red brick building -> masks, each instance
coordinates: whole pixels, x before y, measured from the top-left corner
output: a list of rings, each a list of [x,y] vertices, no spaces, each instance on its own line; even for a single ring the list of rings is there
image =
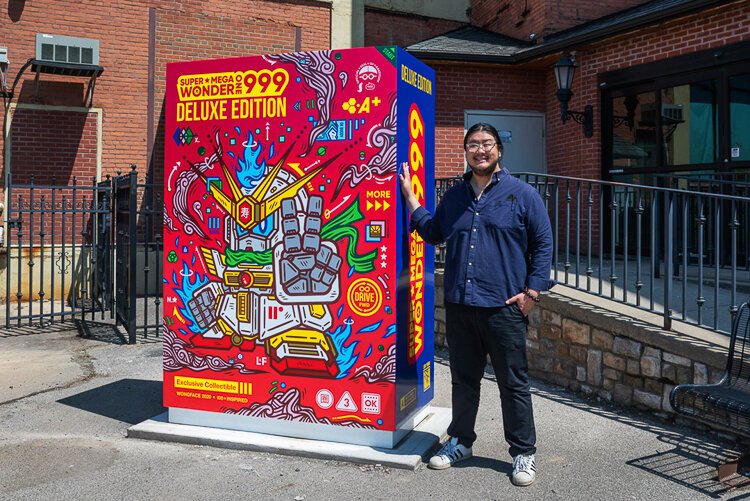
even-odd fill
[[[635,1],[599,2],[509,2],[498,7],[498,2],[472,1],[471,25],[408,45],[410,51],[436,69],[437,127],[437,175],[455,174],[463,163],[460,141],[470,117],[466,110],[538,112],[543,122],[544,141],[538,143],[546,152],[547,173],[590,178],[644,182],[646,174],[696,171],[723,172],[750,169],[750,134],[745,133],[750,123],[750,1],[719,2],[661,0],[645,2]],[[563,55],[573,53],[577,67],[569,109],[583,111],[587,104],[593,107],[593,136],[586,138],[580,126],[561,122],[552,65]],[[511,170],[544,171],[540,166],[512,165]],[[652,113],[660,105],[663,113]]]
[[[636,179],[640,173],[672,171],[747,169],[750,165],[748,96],[750,92],[750,1],[666,0],[548,1],[506,2],[467,0],[464,17],[436,18],[424,13],[398,12],[365,2],[361,19],[364,45],[393,44],[403,45],[436,69],[437,137],[436,176],[454,175],[463,171],[462,136],[471,119],[513,116],[532,119],[542,134],[529,148],[542,160],[516,161],[512,168],[591,178]],[[60,2],[11,0],[0,18],[0,41],[10,60],[3,101],[6,116],[1,141],[4,174],[12,173],[14,182],[26,182],[32,173],[40,181],[70,182],[73,176],[102,178],[134,164],[159,176],[163,170],[161,148],[165,133],[162,120],[165,64],[170,61],[330,48],[336,11],[345,2],[306,0],[251,0],[247,2],[150,0],[104,3],[85,0],[72,6]],[[55,66],[25,65],[37,57],[35,39],[40,32],[97,40],[99,45],[98,77],[90,72],[55,74]],[[561,122],[552,66],[562,55],[574,52],[577,68],[569,109],[580,112],[587,104],[593,107],[593,136],[585,137],[579,124]],[[508,150],[521,143],[525,133],[507,129]]]
[[[749,173],[750,164],[750,0],[432,0],[248,0],[240,3],[223,0],[142,0],[56,2],[49,0],[9,0],[0,14],[0,68],[2,75],[3,132],[0,136],[3,175],[0,182],[0,201],[8,206],[7,183],[50,182],[87,184],[135,164],[158,184],[164,173],[162,146],[169,134],[163,124],[166,62],[381,44],[403,46],[436,70],[436,177],[456,176],[464,171],[462,140],[466,128],[479,119],[497,124],[505,145],[504,164],[513,171],[540,172],[565,176],[651,183],[649,176],[661,173]],[[584,380],[604,399],[670,412],[665,396],[673,383],[708,381],[706,360],[691,362],[695,349],[691,341],[677,348],[655,338],[626,362],[622,351],[608,364],[601,350],[613,337],[592,321],[591,343],[578,311],[568,318],[550,310],[559,319],[542,342],[530,345],[532,367],[547,379],[579,390]],[[105,298],[113,283],[89,281],[100,289],[91,293],[85,279],[73,284],[72,270],[93,268],[96,247],[90,242],[111,214],[67,227],[60,219],[23,227],[17,219],[11,229],[7,210],[3,214],[10,259],[0,259],[0,281],[10,285],[4,291],[14,302],[15,319],[34,320],[34,315],[22,316],[21,302],[44,304],[55,298]],[[590,108],[590,131],[571,120],[562,123],[553,66],[567,57],[577,64],[568,111],[580,120]],[[84,38],[93,44],[85,66],[57,64],[57,46],[43,35]],[[155,278],[152,294],[161,282],[158,246],[151,253],[131,254],[142,261],[127,268]],[[715,248],[747,260],[748,232],[731,247],[717,241]],[[74,237],[67,248],[42,249],[54,238],[44,232],[50,227]],[[599,238],[599,217],[588,218],[592,233],[577,241],[585,244]],[[663,377],[654,377],[653,362],[664,353]],[[559,330],[568,323],[573,326],[569,348]],[[617,338],[637,352],[642,346],[626,336]],[[45,269],[55,271],[50,284],[38,280]],[[84,47],[72,51],[76,63],[83,63]],[[555,271],[569,267],[567,255],[557,261]],[[600,261],[598,272],[600,292],[605,270]],[[153,226],[142,222],[139,231],[154,233]],[[49,57],[37,62],[46,42]],[[719,285],[712,311],[719,309]],[[670,363],[679,359],[681,375]],[[656,225],[650,234],[666,233]],[[149,216],[163,217],[157,207]],[[703,257],[702,242],[694,256]],[[639,366],[652,368],[641,376]],[[564,237],[558,243],[571,249]]]
[[[328,49],[330,37],[330,3],[314,1],[253,1],[249,2],[156,0],[118,2],[113,4],[90,1],[77,2],[74,9],[66,3],[12,1],[0,20],[0,45],[7,46],[10,70],[6,80],[13,97],[5,100],[8,117],[0,146],[4,151],[4,172],[10,168],[15,182],[26,182],[32,173],[42,182],[54,175],[62,183],[74,176],[102,176],[127,169],[130,164],[162,170],[159,160],[164,133],[162,123],[165,65],[170,61],[227,57],[245,54]],[[105,69],[95,81],[92,100],[87,101],[90,76],[45,74],[43,67],[38,77],[32,66],[21,71],[26,61],[35,58],[35,39],[38,32],[99,40],[99,66]]]

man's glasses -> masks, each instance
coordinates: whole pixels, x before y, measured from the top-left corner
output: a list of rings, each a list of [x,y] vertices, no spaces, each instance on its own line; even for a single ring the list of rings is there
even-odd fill
[[[470,152],[477,152],[480,148],[486,152],[490,151],[497,144],[494,142],[485,142],[480,144],[478,143],[468,143],[466,146],[466,150]]]

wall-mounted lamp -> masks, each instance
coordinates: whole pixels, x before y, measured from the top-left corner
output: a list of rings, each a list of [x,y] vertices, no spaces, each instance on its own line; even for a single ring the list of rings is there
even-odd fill
[[[587,138],[593,136],[593,107],[590,105],[586,105],[583,112],[574,111],[568,109],[568,103],[573,94],[571,90],[572,83],[576,67],[575,60],[564,54],[558,62],[553,66],[554,71],[557,82],[557,90],[556,95],[560,103],[561,115],[562,122],[565,123],[569,118],[573,118],[576,122],[583,125],[584,134]]]
[[[632,131],[635,125],[635,114],[639,101],[638,97],[634,95],[629,95],[624,98],[623,104],[624,104],[626,111],[626,116],[616,115],[612,116],[614,128],[623,125],[625,125]]]
[[[7,77],[9,65],[8,55],[8,51],[7,47],[0,47],[0,97],[10,97],[9,91],[7,91],[6,77]]]

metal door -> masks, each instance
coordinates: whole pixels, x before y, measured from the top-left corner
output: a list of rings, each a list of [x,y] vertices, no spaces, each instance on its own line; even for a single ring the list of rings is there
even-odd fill
[[[487,123],[494,126],[498,131],[503,143],[504,151],[501,163],[513,173],[527,172],[543,174],[547,174],[545,127],[545,117],[543,113],[534,112],[491,110],[465,110],[465,131],[474,124],[480,122]]]

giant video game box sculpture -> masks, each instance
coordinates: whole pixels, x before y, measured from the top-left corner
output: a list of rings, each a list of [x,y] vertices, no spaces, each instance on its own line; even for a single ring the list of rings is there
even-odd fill
[[[368,48],[296,53],[169,64],[167,69],[164,244],[165,248],[163,349],[164,401],[171,422],[392,447],[427,414],[433,393],[433,250],[408,229],[408,215],[400,197],[397,169],[405,161],[411,171],[414,194],[428,207],[433,206],[434,71],[396,47]]]

